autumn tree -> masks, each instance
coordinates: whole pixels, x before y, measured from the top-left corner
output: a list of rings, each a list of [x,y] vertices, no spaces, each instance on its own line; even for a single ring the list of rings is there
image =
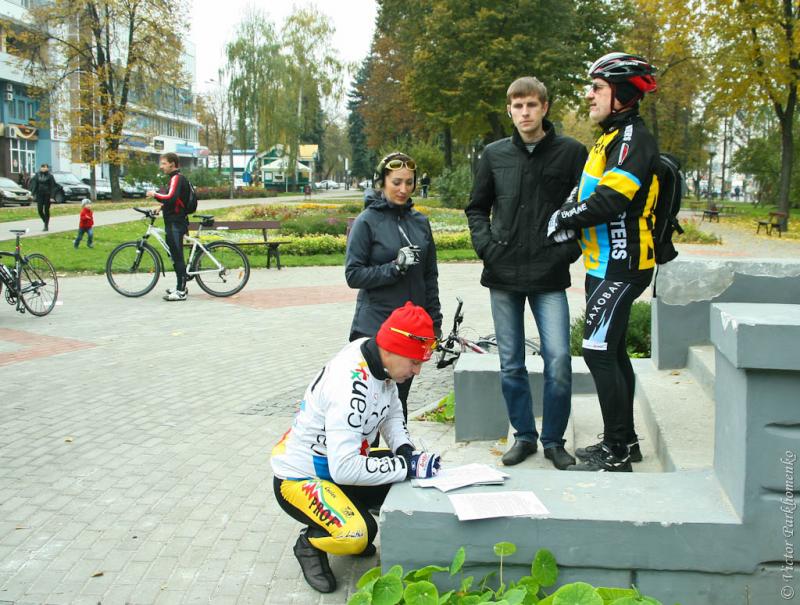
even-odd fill
[[[375,28],[369,58],[362,81],[358,85],[358,93],[362,101],[359,110],[363,118],[368,147],[375,150],[384,145],[398,144],[415,137],[426,137],[432,130],[425,115],[413,107],[407,82],[408,73],[412,67],[414,50],[422,34],[421,27],[427,4],[419,0],[379,0]]]
[[[342,82],[346,67],[339,59],[331,40],[334,31],[328,19],[313,8],[301,8],[294,11],[287,19],[279,33],[263,13],[251,8],[239,26],[237,36],[226,47],[230,99],[235,112],[241,146],[253,145],[262,150],[280,143],[288,150],[288,166],[295,166],[298,155],[298,144],[306,142],[321,143],[324,124],[321,114],[326,100],[341,94]]]
[[[704,100],[710,76],[706,63],[706,52],[694,16],[702,11],[701,0],[630,0],[628,27],[621,36],[620,49],[643,56],[657,68],[658,92],[647,96],[642,103],[642,112],[662,151],[670,152],[680,159],[685,170],[701,169],[707,161],[707,153],[703,147],[716,124],[715,116],[705,111]]]
[[[82,161],[96,162],[99,152],[108,164],[113,199],[121,199],[119,176],[126,153],[121,149],[123,130],[132,117],[134,103],[139,113],[162,108],[168,98],[176,106],[192,106],[181,61],[182,42],[177,32],[187,31],[186,0],[167,2],[153,0],[54,0],[47,3],[38,4],[30,9],[32,22],[18,37],[21,52],[25,54],[25,69],[37,87],[48,95],[51,112],[67,116],[71,146]],[[42,60],[42,46],[50,47],[46,61]],[[58,104],[66,98],[71,99],[67,107]]]
[[[465,141],[479,137],[488,142],[509,135],[511,124],[505,117],[506,89],[512,81],[523,75],[534,75],[544,82],[548,88],[554,108],[576,98],[577,84],[585,79],[586,66],[605,44],[613,44],[618,26],[612,4],[598,0],[476,0],[469,2],[458,0],[435,0],[422,20],[422,35],[418,36],[408,83],[414,108]],[[445,156],[449,165],[449,154],[446,149]]]
[[[714,67],[714,105],[732,112],[743,107],[759,108],[765,101],[775,114],[779,126],[781,155],[778,194],[778,209],[787,215],[783,228],[787,226],[790,209],[790,199],[795,150],[794,129],[800,79],[800,33],[798,20],[800,7],[790,0],[707,0],[704,4],[703,30],[710,39],[712,51],[708,63]]]
[[[231,131],[231,115],[227,90],[218,81],[213,88],[198,98],[197,107],[197,119],[203,126],[203,132],[205,136],[205,144],[211,153],[217,156],[217,171],[221,173],[222,157],[227,149],[226,137]]]

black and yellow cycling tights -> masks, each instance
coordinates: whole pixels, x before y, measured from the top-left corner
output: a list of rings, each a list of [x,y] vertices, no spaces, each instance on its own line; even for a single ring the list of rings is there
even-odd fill
[[[635,375],[627,352],[626,341],[627,329],[633,302],[644,292],[647,286],[601,279],[588,274],[585,281],[586,295],[586,310],[582,351],[584,359],[594,380],[604,423],[604,441],[611,444],[628,444],[636,441],[633,410],[635,385]]]
[[[293,518],[308,526],[307,536],[312,545],[321,550],[334,555],[356,555],[364,551],[376,538],[378,526],[368,509],[381,507],[392,484],[373,486],[346,486],[316,478],[297,480],[285,480],[275,477],[273,483],[276,499],[283,510]]]

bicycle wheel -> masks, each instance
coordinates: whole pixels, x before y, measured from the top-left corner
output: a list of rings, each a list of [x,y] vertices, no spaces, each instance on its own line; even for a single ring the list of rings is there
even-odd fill
[[[250,266],[247,256],[240,248],[229,242],[218,241],[212,243],[207,246],[208,253],[198,248],[199,257],[193,262],[193,271],[198,273],[195,276],[197,283],[204,291],[213,296],[222,297],[230,296],[240,291],[246,284],[249,279],[250,271]]]
[[[44,316],[51,312],[55,305],[58,293],[58,279],[54,268],[46,257],[37,253],[29,255],[21,262],[20,271],[20,288],[19,293],[22,302],[27,311],[36,316]]]
[[[110,253],[106,265],[106,276],[112,288],[120,294],[127,297],[139,297],[145,295],[155,287],[161,272],[161,264],[159,255],[149,244],[137,242],[127,242],[118,246]]]

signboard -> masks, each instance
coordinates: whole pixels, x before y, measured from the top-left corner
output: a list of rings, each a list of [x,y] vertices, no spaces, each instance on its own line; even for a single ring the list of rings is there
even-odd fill
[[[154,149],[157,151],[163,151],[164,149],[164,141],[159,139],[154,139],[153,144]]]

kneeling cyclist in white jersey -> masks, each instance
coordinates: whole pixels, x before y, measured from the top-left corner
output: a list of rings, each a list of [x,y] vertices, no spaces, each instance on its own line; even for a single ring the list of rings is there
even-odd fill
[[[354,340],[338,353],[317,375],[307,389],[293,424],[273,450],[271,461],[276,499],[285,512],[305,525],[293,549],[308,584],[317,591],[327,593],[336,589],[336,581],[328,563],[327,554],[370,556],[375,553],[374,542],[378,525],[368,510],[382,505],[392,483],[415,477],[431,477],[438,472],[440,461],[437,454],[415,451],[405,423],[397,385],[419,374],[423,362],[428,360],[436,343],[432,320],[423,308],[409,302],[393,312],[383,324],[375,337]],[[369,445],[380,432],[389,449],[370,452]]]

